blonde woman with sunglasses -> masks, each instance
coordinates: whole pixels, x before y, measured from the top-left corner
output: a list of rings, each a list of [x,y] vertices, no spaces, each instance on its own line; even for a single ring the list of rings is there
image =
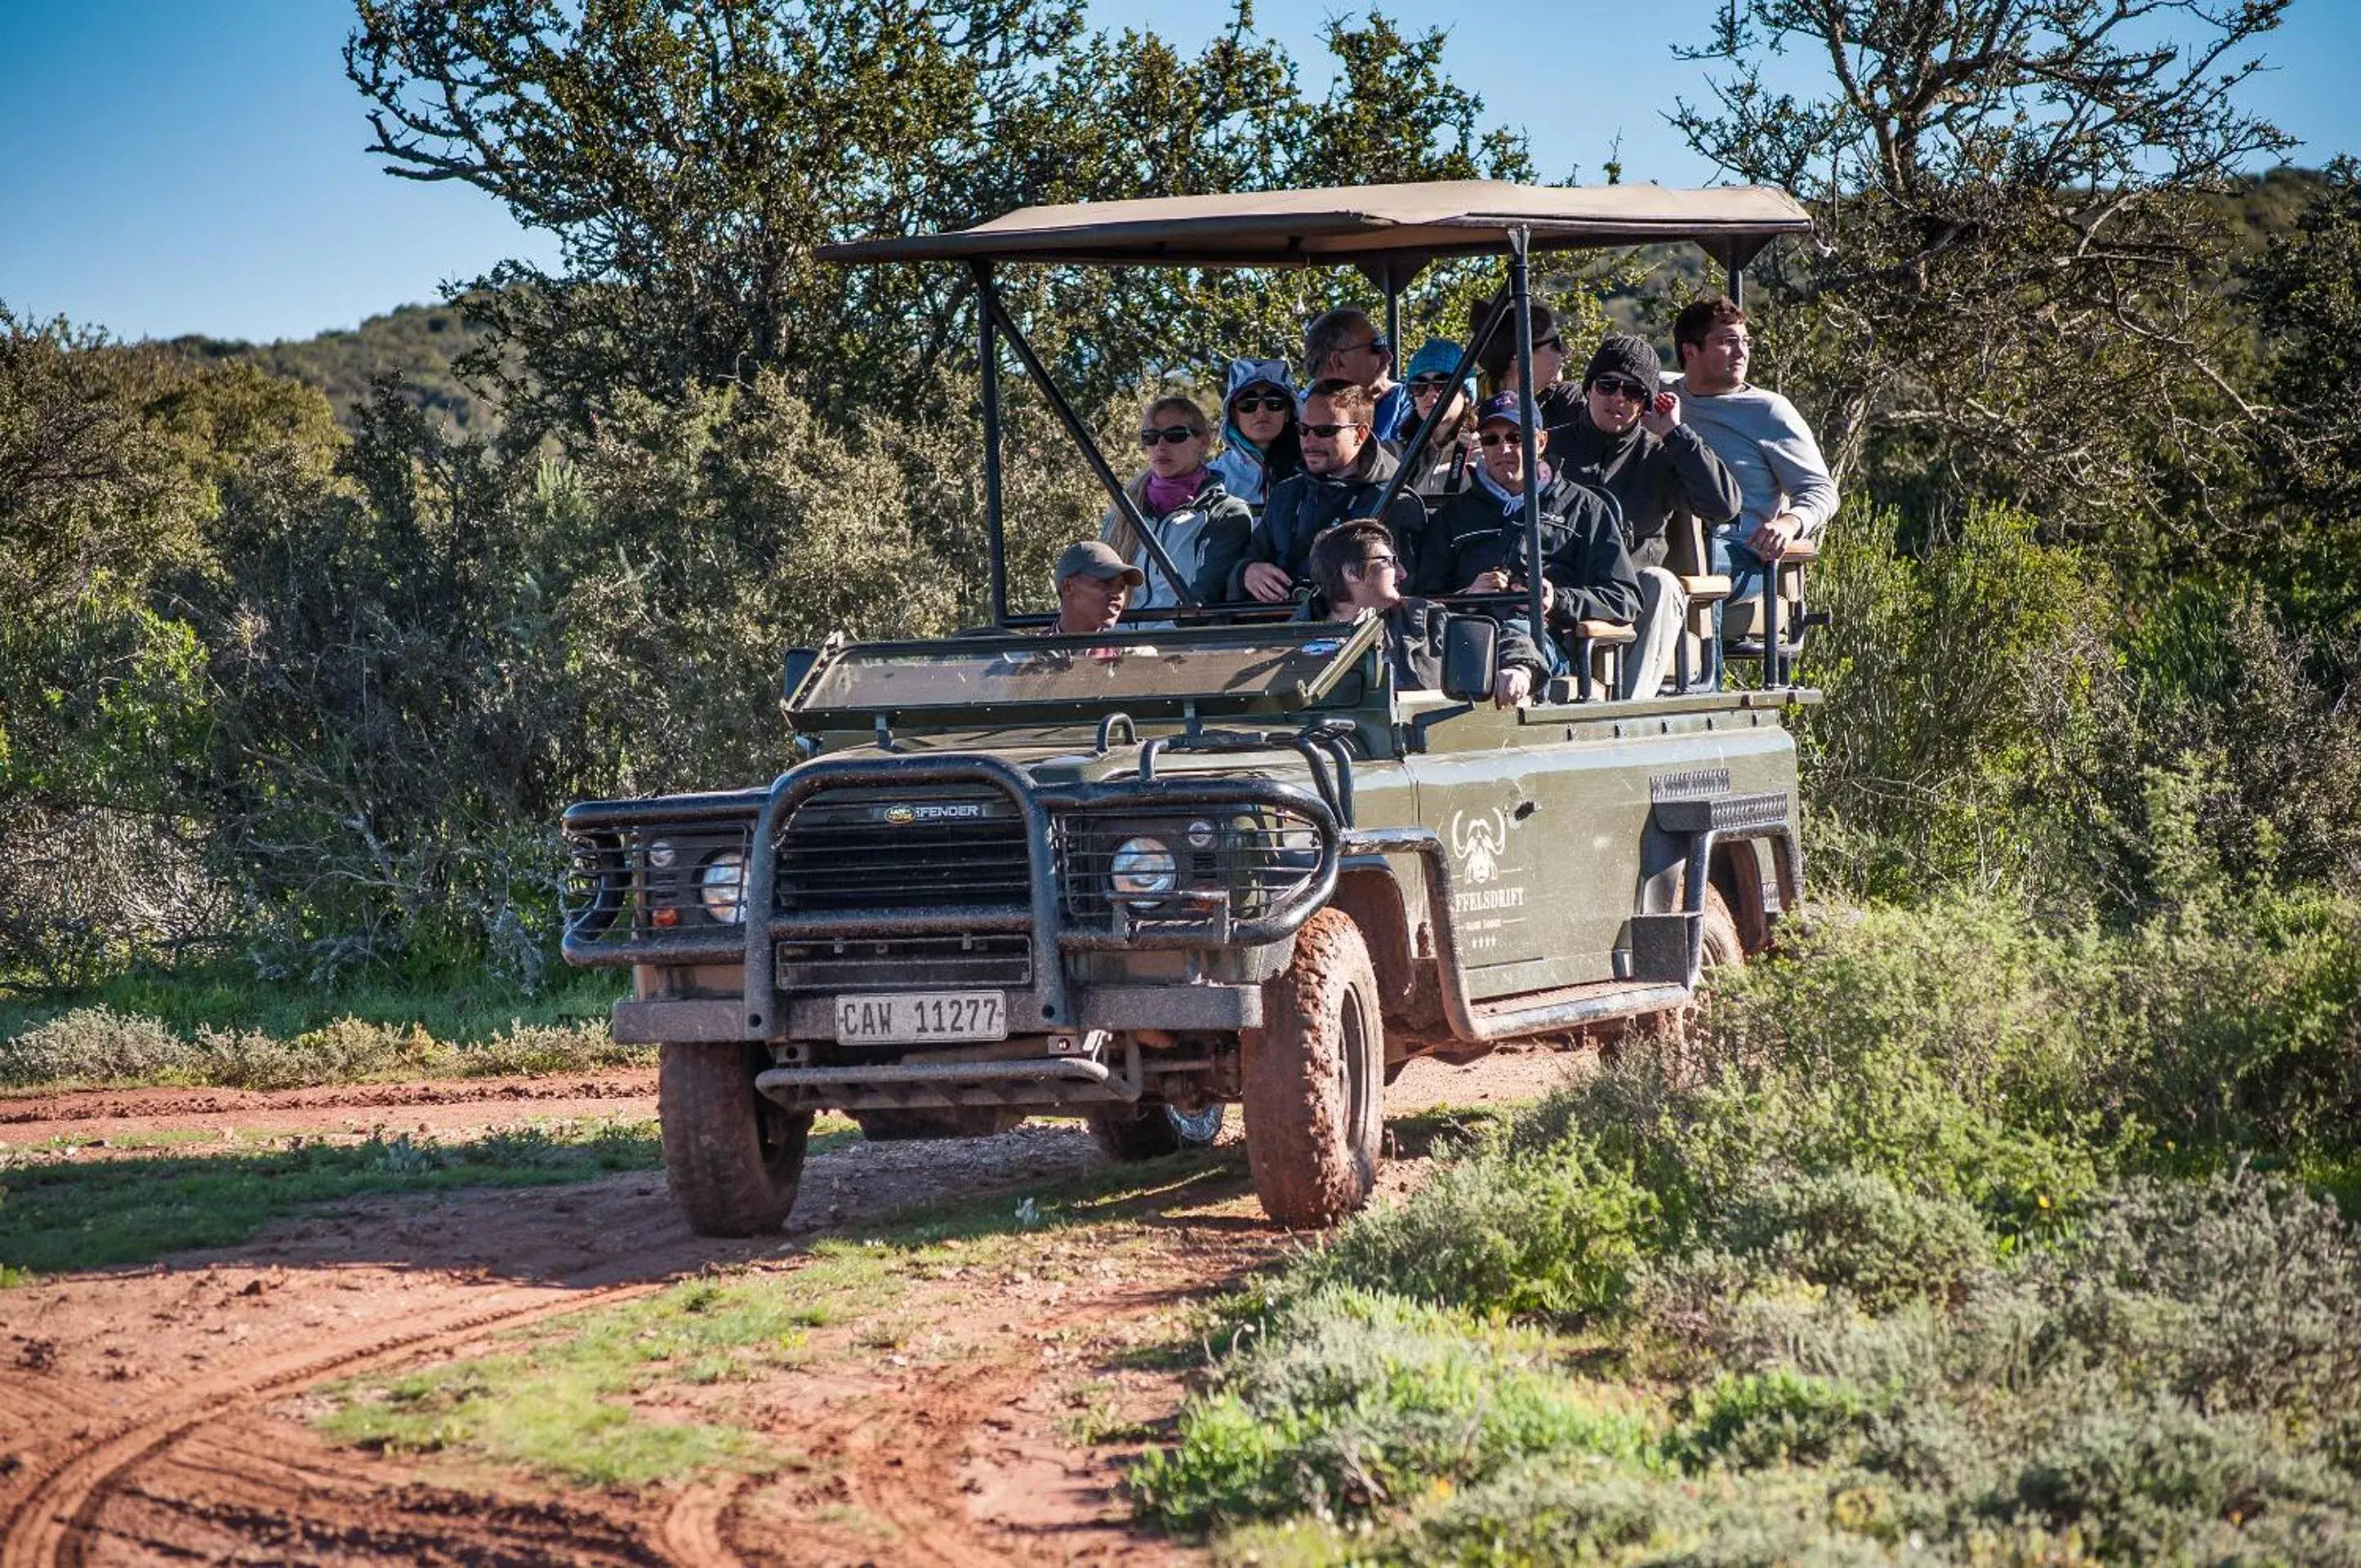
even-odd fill
[[[1170,395],[1149,404],[1137,435],[1147,465],[1126,489],[1199,604],[1220,602],[1246,547],[1254,521],[1246,502],[1231,495],[1210,461],[1215,439],[1208,418],[1191,399]],[[1111,506],[1102,519],[1101,539],[1145,575],[1132,608],[1150,609],[1178,606],[1183,598],[1148,549],[1124,510]]]

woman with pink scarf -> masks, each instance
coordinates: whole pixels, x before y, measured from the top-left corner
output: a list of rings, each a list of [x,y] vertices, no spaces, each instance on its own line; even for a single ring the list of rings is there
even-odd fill
[[[1230,495],[1209,461],[1214,442],[1209,419],[1190,398],[1171,395],[1152,402],[1143,418],[1138,437],[1148,466],[1126,489],[1200,604],[1222,602],[1229,576],[1245,555],[1253,525],[1247,503]],[[1103,518],[1101,538],[1147,576],[1134,608],[1170,608],[1181,602],[1181,596],[1160,568],[1121,509],[1111,507]]]

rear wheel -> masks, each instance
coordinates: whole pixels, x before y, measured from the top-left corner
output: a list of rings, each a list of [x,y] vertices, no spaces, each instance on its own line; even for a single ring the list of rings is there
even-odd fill
[[[1363,1206],[1374,1186],[1382,1137],[1383,1036],[1375,975],[1364,938],[1350,917],[1332,908],[1316,912],[1299,932],[1290,969],[1263,986],[1264,1027],[1244,1042],[1242,1081],[1249,1163],[1257,1193],[1268,1216],[1284,1226],[1301,1229],[1331,1226]]]
[[[738,1046],[673,1043],[662,1047],[659,1074],[659,1104],[663,1150],[669,1192],[694,1232],[704,1235],[745,1236],[778,1230],[794,1206],[813,1115],[786,1111],[754,1088],[754,1077],[770,1065],[768,1053],[752,1043]]]
[[[1226,1105],[1216,1102],[1191,1114],[1168,1105],[1103,1105],[1092,1107],[1084,1116],[1092,1136],[1110,1157],[1126,1162],[1149,1159],[1211,1145],[1216,1140],[1224,1123]]]

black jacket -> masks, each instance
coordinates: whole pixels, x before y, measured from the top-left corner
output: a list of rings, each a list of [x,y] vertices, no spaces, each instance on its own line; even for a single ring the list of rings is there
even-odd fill
[[[1356,477],[1334,478],[1304,471],[1292,475],[1272,488],[1261,517],[1255,524],[1244,555],[1232,571],[1228,587],[1233,601],[1248,598],[1243,585],[1245,567],[1257,561],[1275,564],[1299,583],[1306,581],[1309,552],[1315,538],[1329,528],[1356,518],[1373,516],[1383,489],[1399,466],[1397,459],[1373,441],[1367,445]],[[1406,486],[1381,519],[1393,535],[1397,557],[1406,562],[1417,561],[1427,518],[1424,503]]]
[[[1664,438],[1637,426],[1622,438],[1609,437],[1591,423],[1586,406],[1577,402],[1568,422],[1550,429],[1549,458],[1567,475],[1612,496],[1620,507],[1626,546],[1638,566],[1662,565],[1666,554],[1665,531],[1670,519],[1683,510],[1695,514],[1709,532],[1737,519],[1742,503],[1737,479],[1691,425],[1678,424]]]
[[[1444,606],[1421,598],[1408,598],[1387,614],[1386,652],[1397,691],[1437,690],[1441,687],[1446,629],[1454,615]],[[1499,623],[1497,663],[1502,670],[1518,664],[1529,669],[1537,684],[1545,669],[1543,658],[1521,621],[1510,620]]]
[[[1632,623],[1640,612],[1637,572],[1623,544],[1619,510],[1611,498],[1560,473],[1541,494],[1544,574],[1557,590],[1549,620],[1563,629],[1584,618]],[[1444,501],[1430,522],[1412,590],[1423,596],[1462,593],[1476,576],[1497,568],[1525,580],[1526,541],[1522,510],[1510,510],[1488,487],[1480,484]]]

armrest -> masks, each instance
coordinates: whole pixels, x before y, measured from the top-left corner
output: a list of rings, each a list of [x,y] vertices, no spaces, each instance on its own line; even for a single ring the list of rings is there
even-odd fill
[[[1685,594],[1692,600],[1709,600],[1728,598],[1732,591],[1732,580],[1728,575],[1708,575],[1705,576],[1685,576],[1675,577]]]
[[[1629,643],[1636,641],[1636,629],[1631,624],[1598,620],[1578,620],[1575,625],[1575,634],[1580,641],[1612,645]]]
[[[1778,557],[1780,564],[1808,562],[1817,558],[1820,552],[1817,541],[1806,538],[1799,538],[1787,545]]]

